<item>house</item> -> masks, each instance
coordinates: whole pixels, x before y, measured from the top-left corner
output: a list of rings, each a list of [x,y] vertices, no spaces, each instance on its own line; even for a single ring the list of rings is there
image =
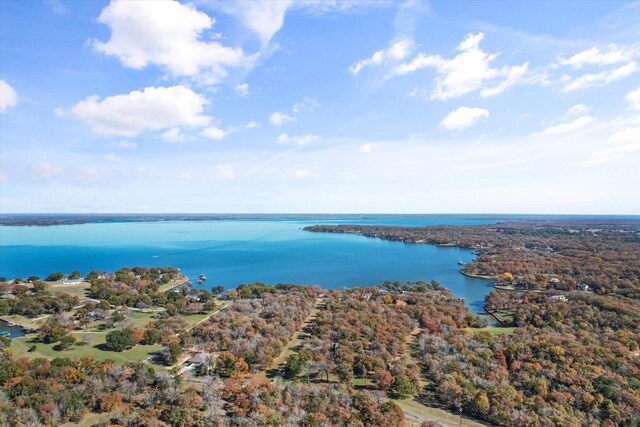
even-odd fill
[[[568,301],[568,300],[565,295],[553,295],[549,297],[549,299],[557,301]]]
[[[577,290],[579,291],[588,292],[592,290],[592,288],[588,285],[583,283],[579,283],[577,286]]]
[[[188,363],[193,365],[197,365],[203,367],[207,367],[209,366],[212,359],[211,358],[211,353],[205,352],[199,352],[201,353],[197,353],[188,360]]]
[[[557,278],[554,277],[550,278],[548,280],[549,285],[550,284],[559,284],[560,282],[561,281]]]
[[[62,284],[65,285],[75,285],[79,284],[83,282],[83,279],[81,278],[79,279],[63,279]]]
[[[395,303],[396,306],[401,307],[407,306],[407,303],[405,301],[401,300],[396,300]]]

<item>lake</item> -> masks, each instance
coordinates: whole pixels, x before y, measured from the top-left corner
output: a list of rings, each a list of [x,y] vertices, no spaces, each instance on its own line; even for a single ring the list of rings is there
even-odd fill
[[[495,219],[436,216],[376,216],[312,217],[306,215],[300,218],[274,219],[240,219],[201,221],[110,222],[42,227],[0,226],[0,275],[11,278],[35,275],[43,277],[54,271],[70,272],[77,269],[84,274],[93,269],[112,271],[125,266],[175,266],[196,283],[199,274],[205,274],[208,280],[200,286],[208,288],[217,285],[233,288],[242,283],[264,282],[272,284],[287,283],[318,285],[328,289],[376,285],[385,281],[436,280],[462,298],[476,312],[481,311],[484,297],[492,288],[490,282],[460,275],[458,261],[470,262],[475,256],[466,249],[386,241],[353,235],[314,233],[302,231],[303,226],[318,224],[373,224],[419,226],[444,224],[459,225],[496,223]]]

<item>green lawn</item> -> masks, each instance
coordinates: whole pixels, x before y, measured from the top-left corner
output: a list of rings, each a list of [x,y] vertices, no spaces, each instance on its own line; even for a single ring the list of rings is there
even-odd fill
[[[0,317],[0,319],[5,321],[11,323],[25,327],[31,329],[37,329],[41,327],[46,321],[46,316],[45,318],[37,319],[28,318],[20,315],[4,315]]]
[[[173,280],[166,284],[160,285],[158,292],[165,292],[170,290],[178,286],[179,285],[186,283],[188,280],[186,276],[181,276],[174,280]]]
[[[89,301],[88,291],[90,286],[90,282],[83,282],[76,284],[65,285],[60,282],[51,282],[46,284],[46,290],[50,292],[55,296],[58,296],[62,294],[68,294],[72,296],[77,296],[79,299],[81,304]]]
[[[496,312],[495,315],[498,318],[505,324],[509,324],[513,323],[513,313],[509,312]]]
[[[108,418],[110,414],[108,413],[95,413],[91,412],[86,414],[80,422],[76,423],[70,423],[72,422],[62,424],[60,427],[91,427]]]
[[[16,338],[12,340],[11,347],[14,353],[17,358],[27,357],[30,358],[45,357],[49,358],[64,357],[80,358],[81,357],[90,357],[99,360],[111,359],[119,363],[124,363],[130,361],[142,361],[160,349],[162,345],[137,345],[131,349],[120,352],[114,352],[105,350],[100,346],[105,343],[105,337],[107,332],[86,333],[82,332],[73,332],[72,335],[78,340],[70,349],[62,351],[57,351],[52,348],[57,344],[46,344],[36,341],[33,336]],[[28,352],[28,349],[35,344],[37,348],[35,352]],[[83,345],[81,343],[85,335],[89,339],[88,343]]]
[[[514,327],[493,327],[489,326],[481,329],[479,330],[485,330],[490,333],[494,335],[506,334],[507,335],[512,335],[516,328]]]
[[[403,410],[403,411],[423,417],[427,419],[441,423],[447,426],[456,426],[460,425],[474,427],[486,427],[486,425],[469,419],[463,416],[461,425],[459,415],[437,408],[429,407],[411,399],[407,399],[405,400],[394,400]],[[408,417],[406,418],[410,425],[420,425]]]

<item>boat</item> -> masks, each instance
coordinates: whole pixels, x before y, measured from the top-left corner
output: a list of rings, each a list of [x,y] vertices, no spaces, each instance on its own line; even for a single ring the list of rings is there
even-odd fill
[[[460,257],[459,258],[458,265],[466,265],[466,262],[462,261]]]
[[[204,275],[206,274],[201,274],[199,277],[199,283],[203,283],[202,282],[207,280],[206,276]]]

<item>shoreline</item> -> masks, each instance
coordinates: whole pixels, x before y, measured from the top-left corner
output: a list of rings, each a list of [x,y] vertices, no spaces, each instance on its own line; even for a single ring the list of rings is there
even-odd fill
[[[486,280],[495,280],[498,278],[495,276],[491,276],[479,275],[471,273],[465,272],[464,269],[459,270],[460,275],[461,274],[468,277]]]

